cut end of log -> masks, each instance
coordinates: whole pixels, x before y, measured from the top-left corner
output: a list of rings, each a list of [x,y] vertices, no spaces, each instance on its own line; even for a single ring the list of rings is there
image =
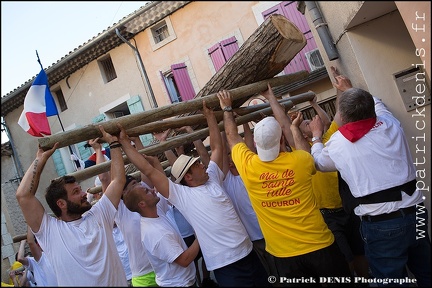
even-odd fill
[[[306,40],[303,33],[300,30],[295,24],[288,20],[285,16],[277,14],[274,14],[270,16],[272,22],[274,26],[283,37],[292,41],[300,43],[304,42],[306,45]]]
[[[282,37],[283,38],[277,45],[274,52],[269,60],[270,66],[274,69],[282,71],[284,68],[295,56],[300,51],[307,45],[307,41],[304,35],[297,26],[286,18],[285,16],[277,14],[270,15],[270,19],[273,25]]]

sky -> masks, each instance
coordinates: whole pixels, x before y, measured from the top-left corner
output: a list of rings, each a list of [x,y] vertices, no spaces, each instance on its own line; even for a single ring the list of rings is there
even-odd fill
[[[41,68],[37,60],[36,50],[44,69],[50,67],[79,46],[85,43],[123,18],[146,4],[148,1],[62,1],[47,2],[43,1],[1,1],[1,93],[2,97],[19,87],[38,74]],[[2,132],[2,144],[6,138]]]

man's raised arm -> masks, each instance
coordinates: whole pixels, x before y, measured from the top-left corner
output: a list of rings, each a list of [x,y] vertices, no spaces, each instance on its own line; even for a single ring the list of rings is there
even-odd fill
[[[203,113],[206,118],[209,131],[210,142],[211,152],[210,160],[214,161],[218,165],[221,170],[223,170],[223,148],[222,139],[217,121],[214,114],[213,110],[209,109],[206,105],[205,101],[203,99]]]
[[[108,143],[109,143],[111,158],[111,167],[110,171],[111,181],[106,189],[104,193],[109,199],[116,208],[117,210],[122,194],[123,188],[126,182],[125,171],[121,145],[117,138],[117,137],[111,135],[104,130],[103,126],[99,126],[100,131],[101,131],[103,136],[101,139]]]
[[[222,90],[217,93],[217,96],[220,102],[220,106],[224,113],[223,117],[225,132],[229,148],[230,151],[234,145],[240,142],[244,142],[243,138],[239,135],[237,125],[234,118],[234,114],[231,107],[232,103],[232,98],[228,90]]]
[[[290,147],[296,148],[294,138],[290,129],[292,124],[290,117],[289,118],[287,114],[284,107],[279,103],[273,92],[272,88],[268,82],[267,90],[261,92],[261,95],[265,97],[269,102],[273,112],[275,118],[281,126],[283,134]]]
[[[16,192],[16,197],[27,223],[34,232],[38,232],[40,227],[45,210],[43,206],[35,196],[39,183],[41,175],[47,161],[57,148],[59,144],[57,142],[52,148],[46,151],[39,147],[35,159],[26,172]]]
[[[118,126],[120,129],[119,141],[122,145],[123,150],[132,164],[134,164],[137,169],[148,177],[154,185],[158,192],[166,198],[170,197],[169,196],[169,184],[168,179],[165,174],[154,167],[148,161],[145,156],[139,153],[136,148],[131,145],[130,140],[123,127],[119,124]]]

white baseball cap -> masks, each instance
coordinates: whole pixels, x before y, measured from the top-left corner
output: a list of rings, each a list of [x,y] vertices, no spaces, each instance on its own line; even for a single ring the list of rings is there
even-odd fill
[[[282,130],[280,125],[275,118],[270,116],[263,119],[255,125],[254,130],[254,142],[255,140],[258,155],[261,161],[268,162],[272,161],[278,157],[280,150],[280,139],[282,135]]]

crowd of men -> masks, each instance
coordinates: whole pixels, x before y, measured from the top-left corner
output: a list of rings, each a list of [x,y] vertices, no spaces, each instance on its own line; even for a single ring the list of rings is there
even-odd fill
[[[270,104],[274,114],[257,122],[252,132],[248,123],[244,127],[244,137],[239,133],[229,91],[221,90],[217,94],[223,114],[224,133],[220,131],[214,112],[203,102],[202,112],[206,119],[209,130],[210,154],[207,150],[198,157],[177,151],[171,167],[171,175],[167,177],[158,159],[138,152],[142,146],[138,138],[129,137],[120,123],[118,135],[112,135],[99,126],[102,137],[91,140],[96,165],[106,160],[99,141],[109,143],[111,171],[99,174],[103,193],[97,201],[89,203],[86,193],[73,176],[65,176],[52,180],[45,193],[46,202],[56,217],[50,216],[35,195],[46,163],[58,147],[58,143],[46,151],[39,147],[35,159],[25,174],[16,192],[16,196],[29,229],[29,239],[36,240],[40,249],[31,263],[24,256],[17,259],[34,274],[33,286],[43,286],[42,278],[47,276],[59,286],[210,287],[248,287],[351,286],[373,279],[378,286],[394,285],[397,280],[410,279],[420,287],[430,287],[430,241],[426,225],[418,226],[416,212],[421,211],[425,218],[424,195],[416,186],[416,173],[406,137],[400,123],[380,100],[364,90],[352,87],[350,81],[332,68],[337,90],[337,112],[332,121],[318,105],[315,98],[310,103],[317,113],[312,119],[304,119],[300,111],[290,117],[279,103],[270,86],[262,94]],[[197,260],[200,256],[205,264],[205,270],[213,273],[215,282],[201,282]],[[141,173],[141,179],[137,181],[125,173],[124,154]],[[127,247],[130,274],[121,258],[119,243]],[[185,222],[192,232],[184,233]],[[121,242],[116,241],[118,232],[122,234]],[[418,229],[424,229],[420,238]],[[359,277],[366,281],[356,283]],[[184,240],[193,235],[189,243]]]

